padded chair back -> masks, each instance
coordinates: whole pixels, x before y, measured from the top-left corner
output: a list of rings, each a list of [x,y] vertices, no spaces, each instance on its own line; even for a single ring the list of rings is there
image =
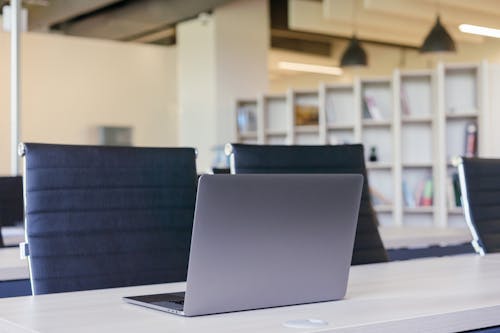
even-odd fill
[[[2,226],[11,226],[23,222],[23,212],[24,208],[23,199],[23,185],[21,176],[13,176],[11,177],[0,177],[0,230]],[[3,240],[0,232],[0,247],[3,247]]]
[[[38,294],[183,281],[186,277],[196,192],[195,150],[190,148],[146,148],[33,144],[27,143],[24,148],[25,164],[26,227],[32,288],[34,294]]]
[[[364,180],[352,261],[352,265],[382,262],[387,262],[387,255],[377,229],[378,222],[370,200],[367,174],[364,161],[363,145],[311,146],[250,145],[238,144],[233,144],[226,150],[230,154],[232,173],[352,173],[363,174]]]
[[[462,204],[464,208],[465,217],[473,237],[473,245],[476,251],[483,256],[486,253],[500,252],[500,159],[467,158],[463,158],[458,168],[462,197]]]

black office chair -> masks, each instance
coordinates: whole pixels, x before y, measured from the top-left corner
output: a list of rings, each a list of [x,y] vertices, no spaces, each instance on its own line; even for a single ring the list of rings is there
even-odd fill
[[[32,288],[34,294],[40,294],[180,281],[184,281],[186,277],[196,192],[195,150],[190,148],[146,148],[56,145],[26,143],[22,152],[25,156],[25,171],[26,227]]]
[[[215,174],[230,174],[230,169],[228,168],[219,168],[213,167],[212,169],[212,173]]]
[[[0,247],[5,246],[1,234],[1,226],[13,226],[23,222],[23,211],[24,207],[23,200],[23,191],[22,176],[13,176],[9,177],[0,177]]]
[[[473,237],[472,244],[477,253],[483,255],[487,253],[500,252],[500,159],[468,158],[462,158],[458,167],[462,198],[462,207],[463,205],[466,220]]]
[[[240,144],[234,144],[226,146],[226,152],[230,157],[232,173],[356,173],[364,175],[364,183],[357,227],[352,261],[352,265],[372,263],[386,262],[388,258],[377,228],[378,222],[370,200],[367,175],[364,159],[363,145],[311,146],[250,145]]]

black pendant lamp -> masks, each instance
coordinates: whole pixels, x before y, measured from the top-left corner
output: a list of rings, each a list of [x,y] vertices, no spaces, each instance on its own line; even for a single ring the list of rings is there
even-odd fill
[[[367,59],[367,55],[365,51],[362,47],[361,44],[355,35],[351,39],[347,48],[344,52],[341,58],[340,67],[367,66],[368,62]]]
[[[353,35],[346,50],[344,52],[341,58],[340,65],[342,67],[360,67],[367,66],[368,62],[367,59],[367,55],[360,42],[356,37],[357,29],[356,15],[357,11],[357,1],[354,1],[352,8],[352,20],[351,18],[352,23]]]
[[[441,23],[439,15],[438,15],[434,26],[430,32],[425,39],[420,49],[421,54],[422,53],[447,52],[455,52],[456,50],[455,44],[452,38],[445,28]]]

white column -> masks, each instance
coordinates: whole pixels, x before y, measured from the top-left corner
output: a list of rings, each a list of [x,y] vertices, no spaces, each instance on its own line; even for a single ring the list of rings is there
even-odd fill
[[[19,158],[17,153],[17,149],[20,139],[20,114],[21,110],[20,99],[20,46],[21,14],[21,0],[11,0],[11,47],[10,88],[11,94],[10,98],[11,110],[11,174],[16,176],[19,172]]]
[[[238,0],[215,9],[213,14],[179,24],[177,30],[179,109],[179,143],[183,146],[193,146],[198,148],[198,171],[203,172],[210,168],[214,155],[212,151],[214,147],[234,140],[236,136],[236,125],[235,107],[236,99],[245,98],[255,98],[260,94],[267,91],[268,84],[267,59],[269,44],[269,17],[267,0]]]
[[[216,115],[215,100],[215,44],[214,23],[211,17],[192,20],[179,24],[177,28],[178,76],[179,128],[178,132],[180,146],[196,147],[198,151],[197,165],[200,172],[206,170],[210,165],[210,148],[216,143],[215,124]]]

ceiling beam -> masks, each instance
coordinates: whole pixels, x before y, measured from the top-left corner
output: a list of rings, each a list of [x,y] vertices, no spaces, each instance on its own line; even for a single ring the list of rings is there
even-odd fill
[[[145,32],[160,29],[165,27],[196,16],[203,12],[209,11],[220,5],[227,3],[232,0],[205,0],[201,1],[197,0],[141,0],[137,1],[128,1],[124,5],[112,10],[107,11],[103,11],[94,15],[65,23],[61,28],[66,34],[97,38],[102,38],[118,40],[125,40]]]
[[[286,30],[272,29],[272,36],[287,38],[294,38],[304,40],[327,43],[328,42],[333,42],[336,40],[341,40],[348,41],[351,39],[351,35],[347,36],[331,34],[326,34],[318,33],[307,31],[296,30],[290,29]],[[418,50],[420,48],[414,45],[394,43],[381,41],[378,40],[362,39],[357,38],[361,41],[360,42],[389,47]]]
[[[78,0],[51,0],[47,6],[40,6],[32,5],[28,6],[29,18],[29,30],[41,31],[48,30],[51,26],[71,19],[103,8],[117,3],[124,0],[84,0],[86,1]]]
[[[131,39],[128,40],[131,42],[146,43],[150,43],[155,42],[159,40],[163,40],[169,38],[175,38],[175,28],[171,27],[143,35],[139,37]]]

